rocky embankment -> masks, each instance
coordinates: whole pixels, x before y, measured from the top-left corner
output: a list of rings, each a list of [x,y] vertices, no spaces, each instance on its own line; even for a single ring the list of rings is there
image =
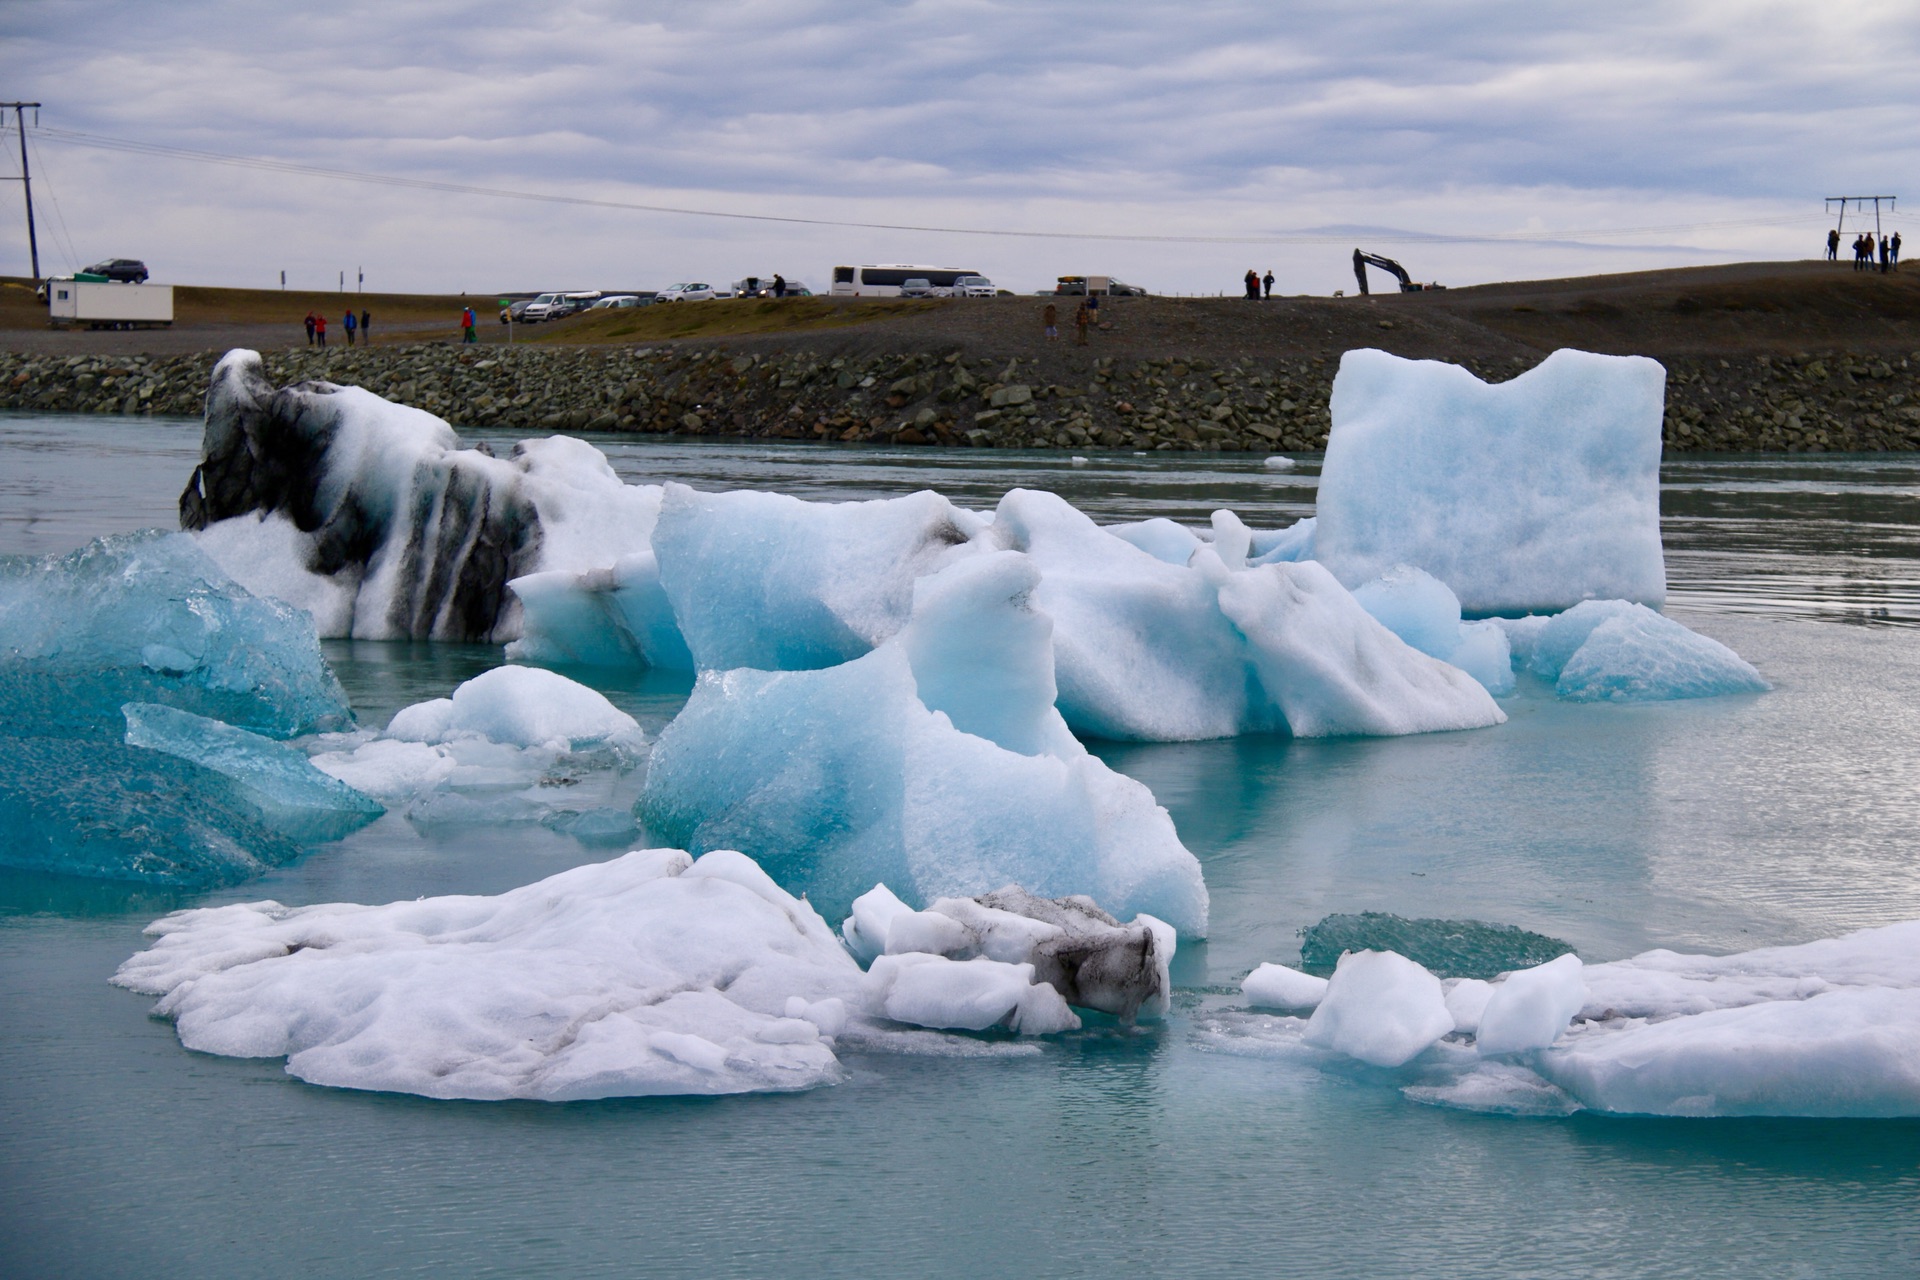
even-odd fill
[[[277,386],[312,378],[362,386],[388,398],[423,408],[462,426],[533,432],[592,431],[994,447],[1252,451],[1315,450],[1325,446],[1333,360],[1310,356],[1261,360],[1089,357],[1085,378],[1068,385],[1044,380],[1035,363],[930,351],[842,357],[809,350],[748,352],[723,346],[469,348],[421,345],[267,353],[265,370]],[[1665,443],[1674,452],[1774,451],[1842,452],[1920,449],[1920,351],[1902,359],[1827,352],[1776,356],[1670,358]],[[54,356],[0,352],[0,409],[199,416],[214,356]],[[1481,377],[1500,381],[1524,370],[1525,360],[1467,362]]]

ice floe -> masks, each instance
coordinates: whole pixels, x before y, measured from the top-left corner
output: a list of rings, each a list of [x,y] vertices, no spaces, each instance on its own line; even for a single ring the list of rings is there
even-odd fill
[[[1585,965],[1573,954],[1484,980],[1441,978],[1395,953],[1366,951],[1345,955],[1310,1019],[1229,1012],[1203,1021],[1197,1033],[1212,1048],[1332,1065],[1342,1057],[1401,1071],[1406,1094],[1416,1101],[1501,1113],[1559,1115],[1578,1110],[1669,1116],[1920,1116],[1920,920],[1810,943],[1713,957],[1656,950],[1622,961]],[[1301,1008],[1312,993],[1281,966],[1261,966],[1243,989],[1249,1005]]]
[[[286,1058],[289,1073],[316,1084],[449,1098],[564,1100],[663,1094],[716,1094],[809,1088],[842,1078],[836,1047],[972,1056],[981,1046],[899,1027],[1052,1035],[1081,1025],[1067,1000],[1113,994],[1088,974],[1121,975],[1138,959],[1141,936],[1161,1001],[1174,939],[1153,921],[1120,926],[1091,903],[1045,901],[1010,887],[985,902],[942,904],[959,917],[973,911],[975,936],[996,953],[1012,954],[1024,920],[1032,959],[894,951],[862,966],[807,901],[788,894],[742,853],[652,849],[577,868],[493,897],[453,896],[379,905],[250,903],[177,912],[148,926],[155,943],[120,966],[115,984],[161,998],[154,1012],[174,1021],[183,1046],[234,1057]]]

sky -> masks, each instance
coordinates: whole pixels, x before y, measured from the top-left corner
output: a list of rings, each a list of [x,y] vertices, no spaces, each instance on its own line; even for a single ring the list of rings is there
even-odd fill
[[[1351,291],[1354,246],[1398,258],[1419,279],[1459,284],[1816,255],[1830,221],[1823,196],[1894,193],[1920,159],[1920,5],[1750,0],[1212,3],[785,0],[237,3],[204,0],[8,0],[0,5],[0,96],[44,103],[27,127],[43,275],[117,255],[144,259],[158,281],[236,286],[336,287],[481,293],[559,288],[637,288],[781,273],[822,290],[837,263],[904,262],[972,268],[1024,293],[1066,274],[1110,274],[1165,294],[1235,291],[1246,268],[1275,273],[1277,293]],[[23,203],[0,211],[0,274],[29,273]],[[19,175],[19,135],[0,136],[0,175]],[[521,193],[532,199],[394,184],[394,180]],[[280,165],[206,162],[185,151]]]

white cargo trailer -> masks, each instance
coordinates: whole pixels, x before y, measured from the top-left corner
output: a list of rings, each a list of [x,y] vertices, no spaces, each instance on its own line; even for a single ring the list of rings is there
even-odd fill
[[[56,327],[83,325],[94,328],[111,326],[170,325],[173,321],[173,285],[100,282],[53,279],[47,286],[50,321]]]

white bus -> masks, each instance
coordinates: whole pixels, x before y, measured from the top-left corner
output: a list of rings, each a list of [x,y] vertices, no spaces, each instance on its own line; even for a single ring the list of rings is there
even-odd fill
[[[971,269],[896,264],[858,266],[838,266],[834,268],[830,290],[831,296],[872,297],[896,297],[901,295],[901,287],[906,281],[924,279],[941,296],[949,295],[957,279],[981,274]]]

